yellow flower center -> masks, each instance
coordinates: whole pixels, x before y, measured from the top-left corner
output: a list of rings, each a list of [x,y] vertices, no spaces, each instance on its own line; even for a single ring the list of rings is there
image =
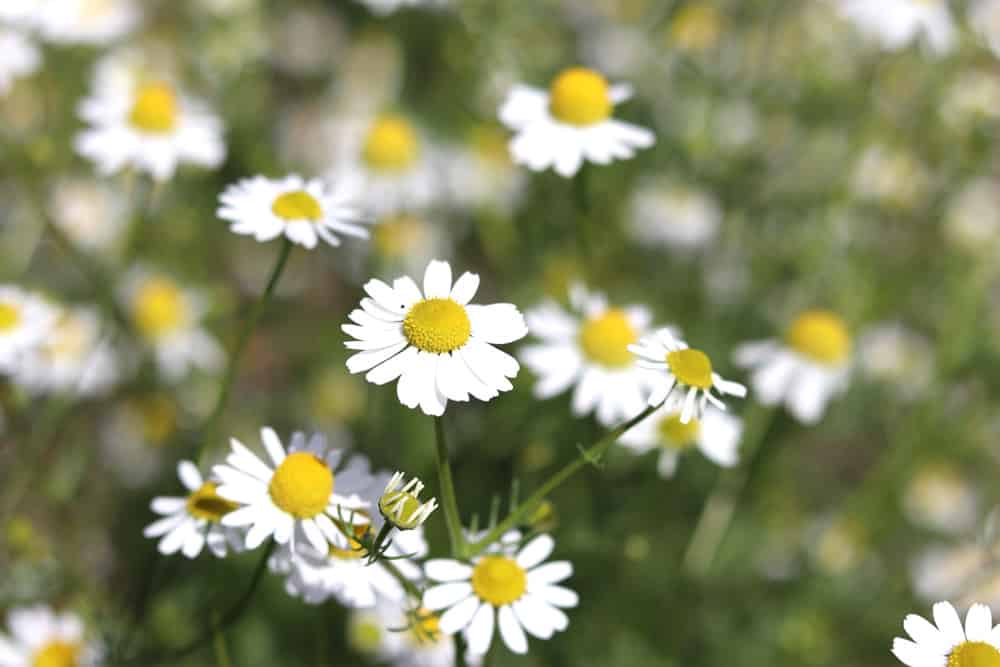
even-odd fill
[[[679,383],[692,387],[707,389],[711,388],[713,384],[712,375],[712,365],[709,357],[702,351],[690,348],[669,352],[666,359],[671,372]]]
[[[323,214],[321,205],[313,196],[302,190],[287,192],[277,197],[272,204],[272,212],[278,217],[287,222],[299,220],[306,220],[315,221],[320,219]]]
[[[517,601],[526,591],[527,582],[525,570],[512,559],[498,556],[488,556],[481,559],[474,568],[471,580],[473,590],[480,599],[499,607]]]
[[[0,332],[8,331],[16,328],[20,322],[21,318],[21,312],[19,307],[13,304],[7,303],[0,303]]]
[[[586,126],[602,122],[610,116],[613,108],[610,96],[608,81],[600,74],[587,68],[575,67],[563,71],[552,83],[550,91],[550,111],[555,118],[566,123],[579,126]]]
[[[418,644],[433,644],[438,642],[443,637],[439,627],[439,619],[438,615],[425,608],[421,607],[414,612],[414,617],[411,624],[411,631]]]
[[[579,334],[579,343],[586,357],[595,363],[611,368],[618,368],[630,365],[633,360],[633,354],[626,348],[637,341],[638,337],[625,312],[618,309],[610,309],[601,315],[593,318],[584,323]]]
[[[349,533],[343,528],[341,530],[348,538],[348,548],[338,548],[331,545],[328,550],[329,557],[342,560],[356,560],[367,556],[368,552],[363,547],[359,540],[366,535],[370,527],[370,523],[362,523],[351,526]],[[369,518],[367,513],[358,511],[355,514]]]
[[[139,130],[150,133],[167,133],[175,128],[178,115],[178,107],[176,94],[168,84],[162,83],[150,83],[140,87],[136,95],[134,103],[128,118],[130,124]]]
[[[213,482],[205,482],[201,487],[189,495],[187,501],[187,511],[193,517],[206,520],[213,523],[219,523],[224,516],[238,508],[237,504],[221,497],[217,493],[217,484]]]
[[[692,418],[685,424],[681,422],[679,413],[667,417],[659,422],[658,429],[661,439],[662,445],[667,448],[679,450],[687,449],[695,444],[700,431],[700,423],[698,419]]]
[[[811,310],[800,315],[791,325],[786,335],[786,341],[789,346],[803,356],[823,364],[836,365],[844,361],[849,353],[851,342],[846,325],[842,319],[832,312],[823,310]]]
[[[369,167],[382,171],[402,171],[412,165],[419,153],[419,144],[416,132],[411,124],[403,118],[395,115],[388,115],[378,118],[367,133],[363,148],[363,159]]]
[[[269,493],[276,506],[283,511],[299,519],[311,518],[325,511],[334,488],[334,474],[323,461],[313,454],[305,452],[297,452],[288,455],[276,469],[269,485]]]
[[[511,164],[508,148],[508,139],[506,133],[500,128],[487,125],[481,125],[472,129],[469,134],[469,140],[476,154],[480,156],[483,160],[490,164],[502,167]]]
[[[670,36],[675,44],[682,50],[689,51],[703,51],[711,48],[716,44],[720,35],[722,26],[722,18],[719,12],[714,7],[704,4],[693,4],[682,9],[671,22],[669,30]]]
[[[359,622],[351,623],[349,631],[348,642],[352,648],[362,653],[373,653],[377,651],[381,644],[383,633],[383,629],[381,625],[373,619],[366,619]]]
[[[58,640],[47,643],[35,653],[31,667],[76,667],[81,653],[81,646],[76,643],[66,642]]]
[[[449,298],[434,298],[421,301],[412,306],[403,323],[403,332],[410,344],[421,350],[437,354],[443,354],[462,347],[471,336],[471,323],[464,307]]]
[[[385,257],[392,258],[398,258],[405,257],[422,239],[426,230],[425,223],[420,219],[411,215],[402,214],[393,216],[374,226],[372,240],[379,253]]]
[[[1000,667],[1000,651],[989,643],[978,641],[965,641],[954,648],[948,657],[947,667]]]
[[[138,402],[135,407],[140,417],[143,431],[143,437],[152,444],[161,444],[172,434],[176,426],[177,418],[177,410],[175,405],[170,399],[163,395],[157,395]]]
[[[186,300],[180,289],[171,281],[161,278],[155,278],[146,282],[137,293],[134,316],[136,325],[145,336],[153,339],[180,328],[188,319],[188,309]]]

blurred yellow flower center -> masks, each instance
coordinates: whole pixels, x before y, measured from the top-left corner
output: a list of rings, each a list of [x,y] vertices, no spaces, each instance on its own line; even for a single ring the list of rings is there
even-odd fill
[[[707,389],[711,388],[713,384],[712,375],[713,369],[709,357],[702,351],[690,348],[669,352],[666,359],[671,372],[679,383],[692,387]]]
[[[579,341],[585,355],[589,360],[609,368],[625,367],[632,363],[634,355],[626,348],[638,340],[637,333],[629,321],[626,313],[618,309],[609,309],[603,314],[593,318],[584,323],[579,334]]]
[[[498,607],[506,605],[516,601],[522,597],[526,590],[527,582],[525,570],[512,559],[506,557],[488,556],[481,559],[473,571],[471,581],[474,592],[480,599]]]
[[[325,511],[334,488],[334,474],[323,461],[313,454],[305,452],[297,452],[288,455],[276,469],[269,485],[269,493],[276,506],[283,511],[299,519],[311,518]]]
[[[362,653],[373,653],[378,650],[381,643],[383,631],[381,624],[374,620],[365,619],[363,621],[352,623],[350,627],[348,641],[352,648]]]
[[[438,615],[425,608],[421,607],[414,613],[414,617],[411,624],[411,630],[417,642],[421,644],[428,643],[436,643],[443,637],[439,627],[439,619]]]
[[[147,441],[153,444],[162,444],[174,431],[177,419],[177,409],[173,402],[164,395],[156,395],[137,403],[135,408],[139,415],[142,424],[143,436]]]
[[[464,307],[449,298],[433,298],[421,301],[412,306],[403,323],[403,332],[410,344],[421,350],[437,354],[447,353],[463,346],[471,336],[471,323]]]
[[[277,197],[272,204],[272,212],[278,217],[287,222],[298,220],[305,220],[316,221],[322,217],[322,208],[319,202],[310,194],[301,190],[288,192]]]
[[[586,126],[598,123],[606,119],[611,115],[612,107],[608,83],[602,75],[588,68],[574,67],[563,71],[552,83],[550,93],[550,111],[557,120],[573,125]]]
[[[406,120],[398,116],[388,115],[378,119],[369,130],[364,143],[363,158],[366,164],[373,169],[385,171],[400,171],[409,167],[417,158],[419,151],[419,142],[413,126]]]
[[[206,520],[213,523],[219,523],[224,516],[238,508],[237,504],[219,496],[217,492],[217,484],[213,482],[205,482],[201,487],[189,495],[187,501],[187,511],[193,517]]]
[[[77,667],[82,647],[78,643],[73,643],[56,640],[43,645],[42,648],[35,653],[31,667]]]
[[[680,49],[690,51],[699,51],[706,50],[714,46],[717,42],[721,32],[722,18],[718,10],[707,4],[695,4],[682,8],[672,21],[669,29],[672,40]]]
[[[343,527],[341,530],[347,537],[349,545],[345,548],[339,548],[331,545],[328,550],[329,557],[342,560],[356,560],[368,555],[368,552],[363,547],[359,540],[366,535],[370,527],[369,523],[353,524],[347,532]],[[356,514],[369,518],[367,513],[358,511]]]
[[[475,128],[470,132],[469,139],[477,155],[490,164],[502,167],[510,165],[510,157],[508,149],[508,139],[506,133],[498,127],[483,125]]]
[[[1000,667],[1000,651],[989,643],[978,641],[965,641],[954,648],[948,657],[947,667]]]
[[[155,278],[146,282],[138,292],[135,303],[134,319],[141,332],[150,338],[155,338],[181,327],[188,318],[188,310],[186,300],[180,289],[170,281],[160,278]]]
[[[667,417],[659,422],[658,429],[662,443],[665,447],[678,450],[685,449],[695,444],[700,431],[700,423],[698,419],[692,418],[685,424],[681,422],[679,413]]]
[[[844,321],[834,313],[823,310],[812,310],[802,314],[791,325],[786,335],[788,345],[803,356],[823,364],[836,365],[844,361],[848,355],[851,341]]]
[[[169,85],[162,83],[151,83],[140,87],[129,115],[129,123],[134,127],[140,130],[151,133],[165,133],[173,130],[177,122],[178,110],[176,95]]]
[[[0,332],[11,330],[17,327],[21,319],[21,312],[18,306],[7,303],[0,303]]]
[[[425,225],[421,219],[411,215],[402,214],[393,216],[374,226],[373,233],[373,243],[380,254],[386,257],[393,258],[405,257],[422,239],[425,233]]]

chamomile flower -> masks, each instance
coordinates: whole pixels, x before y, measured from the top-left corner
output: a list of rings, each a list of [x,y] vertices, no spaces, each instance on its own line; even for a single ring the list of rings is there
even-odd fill
[[[90,127],[76,136],[75,145],[77,152],[94,163],[102,174],[112,174],[130,166],[148,173],[158,182],[171,179],[180,163],[189,163],[207,168],[219,167],[225,156],[221,122],[204,103],[183,93],[169,77],[152,75],[130,53],[108,56],[98,64],[91,93],[79,106],[78,114]]]
[[[580,66],[563,70],[553,81],[549,91],[519,84],[511,90],[499,111],[499,119],[516,134],[509,145],[514,161],[538,172],[552,167],[560,176],[572,177],[580,168],[585,160],[598,164],[610,164],[614,159],[630,159],[637,149],[651,147],[655,141],[654,133],[644,128],[614,119],[612,115],[614,106],[631,98],[631,87],[627,85],[612,85],[598,72]]]
[[[357,0],[362,4],[366,6],[370,11],[380,16],[385,16],[393,13],[401,8],[426,6],[429,7],[440,7],[447,4],[449,0]]]
[[[722,210],[717,200],[709,194],[692,188],[658,182],[649,182],[636,191],[632,199],[632,231],[637,240],[649,246],[663,246],[683,251],[701,248],[711,243],[717,235],[722,219]]]
[[[354,339],[345,343],[348,348],[359,351],[346,361],[350,373],[367,372],[366,379],[374,384],[381,385],[397,380],[397,396],[402,404],[412,409],[419,407],[426,415],[443,415],[449,400],[468,401],[471,396],[486,402],[513,388],[509,380],[518,374],[519,364],[515,359],[495,346],[515,342],[528,333],[522,316],[514,304],[502,303],[486,305],[469,304],[479,287],[479,275],[465,272],[452,284],[452,270],[448,262],[432,260],[425,271],[422,291],[409,276],[396,279],[392,286],[373,278],[364,287],[369,296],[348,316],[352,323],[341,328]]]
[[[85,628],[79,616],[69,612],[58,613],[43,604],[30,607],[13,608],[7,615],[9,634],[0,633],[0,664],[4,667],[93,667],[98,664],[102,653],[99,646],[85,638]]]
[[[700,419],[704,416],[708,402],[724,411],[725,406],[720,399],[711,393],[713,389],[721,395],[730,395],[742,398],[746,396],[746,388],[741,384],[723,379],[718,373],[714,372],[710,358],[703,351],[689,347],[687,343],[677,338],[670,329],[662,329],[641,339],[638,344],[629,345],[628,349],[639,357],[638,366],[652,370],[666,373],[666,381],[651,393],[648,402],[650,406],[664,405],[680,411],[679,422],[687,426],[694,418]]]
[[[4,95],[10,90],[17,79],[29,76],[37,71],[41,64],[41,53],[37,46],[21,33],[17,31],[0,27],[0,96]]]
[[[521,349],[519,357],[539,379],[533,391],[539,399],[551,398],[575,385],[572,400],[572,414],[581,417],[594,412],[600,424],[609,425],[634,416],[644,409],[649,394],[663,382],[655,375],[641,368],[628,348],[648,330],[652,317],[650,312],[642,306],[611,307],[603,294],[588,292],[581,284],[570,287],[570,313],[553,301],[546,301],[526,313],[529,330],[542,341]]]
[[[220,497],[238,504],[239,508],[221,518],[224,526],[249,527],[245,542],[247,549],[255,549],[271,536],[280,545],[289,544],[293,551],[299,543],[307,544],[320,553],[326,553],[331,547],[348,548],[347,539],[333,520],[348,521],[353,512],[366,509],[372,504],[358,495],[371,483],[366,467],[363,475],[349,467],[338,473],[334,473],[342,457],[341,450],[329,450],[326,438],[319,433],[307,438],[301,431],[294,434],[287,450],[273,429],[265,427],[261,429],[261,438],[271,464],[263,461],[235,438],[230,439],[232,450],[224,464],[213,466],[213,474],[220,482],[217,492]]]
[[[141,488],[154,480],[167,463],[173,465],[173,458],[167,444],[183,419],[176,401],[163,392],[137,396],[116,403],[100,427],[100,461],[123,487],[131,489]]]
[[[759,401],[766,405],[785,404],[790,413],[801,422],[811,424],[818,422],[829,399],[846,391],[851,361],[851,337],[844,321],[835,313],[825,310],[809,310],[798,316],[787,330],[784,341],[771,339],[743,344],[735,350],[734,359],[739,366],[752,369],[752,386]]]
[[[58,310],[39,297],[31,294],[14,285],[0,285],[0,373],[9,373],[14,372],[26,352],[38,347],[49,335],[58,315]]]
[[[106,182],[89,178],[66,178],[58,181],[51,190],[49,211],[53,221],[82,249],[95,252],[106,252],[112,250],[121,238],[128,221],[128,207],[126,198],[119,189]]]
[[[519,203],[526,185],[525,173],[513,164],[507,146],[507,138],[502,126],[481,125],[473,128],[468,132],[464,143],[449,150],[445,156],[451,202],[462,208],[491,210],[506,213],[512,212]]]
[[[464,633],[470,652],[481,656],[488,651],[497,625],[503,641],[512,652],[526,654],[528,647],[525,632],[540,639],[548,639],[568,626],[568,619],[561,609],[575,607],[578,602],[578,594],[558,584],[572,575],[574,569],[568,561],[544,562],[554,550],[555,542],[549,535],[541,534],[519,549],[506,545],[478,557],[470,563],[449,559],[432,559],[425,563],[425,575],[432,581],[441,583],[429,586],[424,593],[422,605],[431,611],[443,611],[439,620],[439,629],[446,634]]]
[[[386,520],[400,530],[411,530],[423,524],[430,515],[437,507],[437,502],[435,498],[421,503],[419,496],[425,485],[417,478],[412,478],[406,482],[404,473],[396,471],[388,482],[378,502],[379,511]]]
[[[137,0],[38,0],[39,6],[34,22],[38,30],[46,41],[59,44],[107,45],[125,36],[136,28],[142,19],[142,12]]]
[[[212,372],[220,367],[224,359],[224,354],[217,340],[201,327],[201,321],[207,309],[207,302],[200,293],[184,288],[165,274],[137,267],[127,274],[122,292],[123,301],[136,330],[154,352],[159,370],[169,381],[180,381],[192,367]]]
[[[1000,664],[1000,632],[993,627],[991,608],[982,604],[972,604],[966,615],[964,626],[956,609],[948,602],[938,602],[933,607],[934,624],[915,614],[907,615],[902,625],[911,639],[898,637],[894,639],[892,652],[903,664],[913,667],[945,666],[950,667],[990,667]]]
[[[342,195],[332,191],[320,181],[315,179],[307,181],[296,175],[291,175],[279,180],[268,179],[262,176],[242,180],[228,187],[221,195],[217,216],[231,223],[230,230],[237,234],[252,235],[259,242],[269,241],[283,235],[293,242],[310,249],[314,248],[320,239],[333,246],[340,245],[340,235],[367,238],[369,233],[361,224],[360,212],[348,205]]]
[[[386,662],[396,667],[452,667],[455,663],[455,644],[452,638],[440,631],[438,614],[422,607],[411,609],[404,603],[381,599],[374,608],[355,611],[348,620],[348,641],[352,648],[359,652],[372,655],[381,662]],[[482,659],[478,656],[466,654],[466,663],[472,667],[479,665]]]
[[[681,414],[674,408],[666,405],[620,436],[619,442],[639,455],[656,448],[660,449],[657,470],[662,477],[669,478],[675,474],[680,456],[696,446],[710,460],[723,467],[732,467],[738,463],[738,446],[742,431],[742,420],[712,407],[707,408],[701,418],[692,418],[686,423],[681,423]]]
[[[37,16],[39,8],[39,4],[38,0],[6,0],[0,4],[0,22],[19,27],[29,27],[35,20]]]
[[[969,22],[973,29],[986,43],[995,56],[1000,57],[1000,0],[975,0],[971,5],[969,12]]]
[[[957,33],[951,13],[945,0],[881,0],[874,2],[867,0],[834,0],[841,14],[855,24],[859,30],[879,42],[883,50],[894,51],[902,49],[922,37],[935,54],[942,55],[954,49],[957,42]]]
[[[184,460],[179,463],[177,470],[180,481],[189,493],[185,496],[155,497],[151,504],[152,511],[162,517],[145,528],[143,535],[148,538],[159,538],[158,551],[165,555],[172,555],[179,551],[188,558],[196,558],[206,545],[215,557],[225,557],[227,553],[240,551],[243,545],[243,536],[237,529],[225,526],[221,522],[224,517],[239,508],[237,504],[220,496],[218,492],[218,483],[204,478],[194,463]]]

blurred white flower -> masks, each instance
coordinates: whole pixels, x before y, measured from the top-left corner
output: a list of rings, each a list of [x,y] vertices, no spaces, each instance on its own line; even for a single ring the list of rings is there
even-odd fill
[[[1000,57],[1000,0],[973,0],[969,10],[968,20],[973,29],[986,43],[995,56]]]
[[[433,559],[425,562],[425,572],[428,579],[438,584],[427,587],[423,596],[423,606],[434,612],[443,610],[438,626],[444,634],[464,633],[471,654],[485,655],[493,639],[494,627],[498,626],[502,640],[511,651],[518,654],[525,654],[529,648],[525,632],[540,639],[547,639],[568,627],[568,619],[561,609],[575,607],[578,602],[578,594],[558,584],[572,575],[574,567],[567,561],[544,562],[553,552],[556,542],[548,535],[540,534],[519,549],[508,547],[479,556],[470,564],[451,559]]]
[[[969,483],[953,467],[939,464],[925,464],[914,473],[906,485],[903,496],[903,507],[909,520],[916,524],[946,533],[962,533],[972,530],[975,526],[978,516],[978,505],[976,493]]]
[[[112,174],[130,166],[148,173],[157,181],[169,181],[180,163],[189,163],[208,168],[219,167],[225,158],[225,147],[222,137],[222,123],[203,102],[185,95],[169,77],[152,74],[135,51],[108,55],[97,65],[90,95],[79,104],[79,116],[92,127],[77,134],[75,145],[77,152],[91,160],[102,174]]]
[[[156,393],[117,402],[100,427],[101,460],[125,488],[138,488],[147,485],[158,475],[167,460],[172,460],[171,453],[165,445],[176,429],[179,421],[178,409],[175,401],[165,394]]]
[[[892,654],[908,667],[929,667],[933,665],[952,667],[974,667],[1000,664],[1000,633],[994,632],[991,609],[983,604],[972,604],[967,613],[964,626],[958,613],[950,602],[938,602],[933,607],[934,624],[912,613],[904,619],[903,626],[911,639],[896,637],[893,642]]]
[[[873,145],[863,152],[854,169],[852,185],[856,193],[862,198],[871,199],[898,206],[907,207],[912,206],[926,194],[930,180],[927,168],[910,152],[900,149],[893,149],[880,145]]]
[[[860,367],[871,377],[895,384],[905,399],[913,398],[929,387],[933,379],[934,367],[934,350],[929,340],[899,323],[889,322],[874,325],[861,334],[858,345]]]
[[[910,561],[910,573],[913,589],[920,598],[927,600],[937,600],[945,598],[953,598],[964,604],[970,604],[974,600],[980,600],[990,604],[1000,604],[1000,575],[995,569],[996,555],[982,545],[975,543],[957,545],[935,544],[924,550]]]
[[[398,270],[404,273],[420,273],[433,258],[450,254],[452,246],[451,238],[443,229],[423,216],[405,213],[399,213],[382,218],[372,229],[372,239],[371,248],[386,268]]]
[[[654,145],[655,137],[650,130],[612,118],[613,107],[631,98],[631,87],[623,84],[611,86],[599,72],[576,66],[563,71],[556,77],[548,91],[524,85],[515,85],[498,111],[500,120],[516,133],[509,145],[514,161],[536,171],[543,171],[551,167],[563,177],[573,177],[586,160],[598,164],[608,164],[615,160],[628,159],[634,156],[636,150]]]
[[[843,516],[825,516],[817,519],[805,532],[806,547],[816,566],[826,573],[833,575],[841,575],[858,566],[868,554],[868,544],[864,529],[856,520]]]
[[[61,44],[107,45],[127,35],[137,27],[142,18],[142,12],[138,0],[36,0],[38,7],[32,22],[46,41]]]
[[[665,406],[620,436],[619,442],[637,454],[643,454],[655,448],[660,448],[657,470],[663,478],[674,477],[680,456],[695,446],[709,459],[721,467],[732,467],[738,463],[738,447],[743,428],[741,420],[713,407],[707,408],[700,419],[692,418],[686,424],[681,422],[680,413],[674,408]]]
[[[222,365],[225,355],[218,341],[202,328],[201,323],[207,309],[207,301],[201,293],[183,288],[166,274],[135,266],[125,277],[121,297],[137,331],[154,352],[159,370],[170,381],[180,381],[192,367],[211,372]]]
[[[833,0],[843,16],[854,22],[861,31],[878,41],[885,50],[894,51],[904,48],[919,38],[924,38],[934,53],[940,55],[947,53],[956,47],[958,36],[947,0]]]
[[[220,197],[220,206],[217,212],[218,217],[231,223],[230,230],[237,234],[254,236],[257,241],[266,242],[282,236],[299,245],[313,249],[321,239],[332,246],[341,245],[338,234],[368,239],[369,234],[363,225],[360,213],[349,205],[342,194],[331,190],[317,179],[307,181],[294,174],[279,180],[268,179],[262,176],[242,180],[227,187]]]
[[[98,644],[86,641],[83,620],[78,616],[70,612],[59,613],[44,605],[14,608],[8,612],[7,619],[9,634],[0,633],[0,665],[15,667],[95,667],[100,664],[102,650]]]
[[[706,192],[657,180],[645,183],[633,193],[631,204],[631,229],[636,239],[644,244],[663,246],[686,250],[701,248],[709,244],[716,238],[722,219],[722,210],[716,199]]]
[[[648,331],[652,318],[650,311],[643,306],[633,305],[622,307],[610,306],[604,294],[590,292],[579,283],[570,287],[570,313],[551,299],[526,312],[529,331],[542,342],[523,347],[518,356],[539,379],[533,390],[537,397],[544,400],[559,394],[575,385],[572,398],[572,411],[575,416],[582,417],[593,412],[600,423],[607,426],[635,416],[643,410],[649,394],[663,382],[655,374],[641,368],[627,346],[636,342]]]
[[[945,121],[954,126],[960,126],[982,120],[994,120],[1000,117],[1000,75],[986,70],[977,69],[963,72],[954,77],[954,81],[945,92],[940,106],[941,114]]]
[[[455,644],[452,638],[439,630],[439,615],[424,608],[408,609],[405,602],[380,599],[374,608],[357,610],[351,614],[348,623],[348,642],[353,649],[361,653],[372,656],[380,662],[386,662],[396,667],[452,667],[455,663]],[[466,654],[466,665],[477,667],[481,662],[481,656]]]
[[[20,27],[29,27],[34,21],[41,5],[40,0],[4,0],[4,2],[0,2],[0,22]]]
[[[346,342],[346,348],[358,351],[346,361],[350,373],[367,372],[366,379],[373,384],[383,385],[397,380],[397,396],[402,404],[412,409],[419,407],[425,414],[438,416],[443,414],[449,401],[468,401],[471,396],[486,402],[513,388],[510,379],[516,377],[520,366],[514,358],[496,347],[522,339],[528,333],[523,317],[514,304],[504,303],[485,305],[469,304],[479,288],[479,275],[465,272],[452,284],[452,267],[446,262],[434,260],[426,267],[422,291],[410,277],[397,278],[391,286],[377,279],[369,280],[364,287],[368,295],[348,317],[353,323],[343,325],[342,330],[354,339]]]
[[[442,7],[448,4],[449,0],[357,0],[372,12],[380,16],[386,16],[402,8],[411,7]]]
[[[239,508],[238,504],[219,496],[217,481],[204,479],[196,465],[183,459],[177,466],[178,477],[189,493],[184,496],[155,497],[150,506],[153,512],[163,516],[144,529],[143,533],[146,538],[159,538],[158,549],[161,554],[170,555],[180,552],[187,558],[196,558],[206,545],[215,557],[224,558],[230,553],[242,551],[244,535],[238,530],[224,525],[220,522],[228,514]]]
[[[449,184],[449,199],[460,207],[472,209],[487,208],[509,214],[518,206],[526,184],[525,174],[511,162],[507,147],[506,135],[501,128],[484,125],[475,128],[469,132],[465,142],[441,153],[446,165]]]
[[[738,365],[752,370],[751,380],[756,398],[765,405],[785,404],[790,413],[801,422],[811,424],[818,422],[829,399],[846,391],[851,361],[851,339],[844,321],[834,313],[824,310],[809,310],[801,314],[792,322],[783,341],[771,339],[743,344],[736,349],[734,359]]]
[[[61,228],[72,241],[82,248],[91,251],[109,251],[117,244],[127,225],[127,202],[120,190],[105,182],[89,178],[66,178],[56,182],[50,194],[51,200],[49,211],[53,221]]]
[[[995,182],[991,179],[982,176],[968,183],[949,201],[945,214],[945,224],[943,230],[946,238],[963,251],[976,255],[982,254],[991,257],[1000,243],[1000,197]]]
[[[18,31],[4,28],[0,25],[0,96],[5,95],[12,87],[16,79],[27,77],[39,70],[42,60],[41,51],[32,41]]]
[[[0,373],[12,373],[16,371],[25,354],[41,345],[49,336],[58,316],[58,309],[41,298],[13,285],[0,285]]]

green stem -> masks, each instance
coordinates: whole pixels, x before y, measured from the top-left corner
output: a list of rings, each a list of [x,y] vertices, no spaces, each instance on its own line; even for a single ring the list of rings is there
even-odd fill
[[[218,667],[231,667],[231,662],[229,657],[224,635],[222,630],[218,626],[217,621],[213,621],[213,626],[215,630],[213,644],[216,660]]]
[[[604,454],[618,439],[623,434],[657,410],[661,406],[650,406],[633,418],[625,422],[607,433],[589,448],[582,451],[580,456],[569,463],[551,477],[533,494],[516,508],[481,539],[467,546],[465,557],[470,558],[476,556],[489,546],[499,540],[504,533],[518,525],[525,518],[554,490],[584,466],[599,461]]]
[[[225,409],[236,378],[239,362],[262,314],[272,295],[285,267],[293,245],[289,240],[285,238],[274,267],[264,290],[254,304],[239,335],[235,347],[230,355],[214,409],[207,419],[201,433],[202,440],[199,461],[203,465],[211,448],[210,441]]]
[[[442,499],[442,505],[446,520],[452,555],[457,558],[462,557],[466,545],[455,493],[442,416],[437,416],[434,420],[435,425],[436,443],[437,470]]]

